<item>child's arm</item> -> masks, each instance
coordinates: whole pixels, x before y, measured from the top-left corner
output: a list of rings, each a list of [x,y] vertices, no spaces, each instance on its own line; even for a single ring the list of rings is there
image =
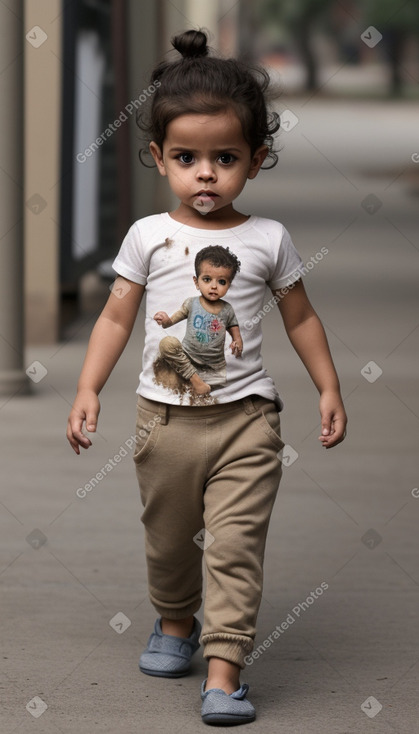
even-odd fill
[[[340,392],[339,380],[333,363],[324,329],[308,298],[303,284],[300,279],[284,296],[280,290],[272,292],[279,298],[278,305],[288,337],[320,393],[320,407],[322,434],[319,438],[325,448],[330,448],[338,444],[344,439],[347,419]]]
[[[90,432],[95,432],[100,406],[98,395],[108,378],[124,349],[131,333],[144,291],[145,286],[134,283],[119,276],[115,282],[122,284],[122,292],[126,291],[124,296],[119,298],[111,292],[108,300],[91,334],[85,359],[78,383],[76,397],[68,419],[67,432],[67,437],[76,454],[80,453],[80,446],[86,449],[91,445],[91,441],[82,432],[83,422],[86,421],[86,429]]]
[[[164,328],[167,328],[184,319],[188,317],[189,309],[187,309],[184,302],[181,308],[177,311],[176,311],[170,318],[166,312],[162,311],[157,312],[153,317],[156,322]]]
[[[173,325],[173,323],[171,319],[166,312],[162,311],[158,311],[153,317],[153,318],[158,324],[164,328],[166,328],[172,325]]]
[[[238,357],[242,356],[243,346],[243,342],[241,336],[240,330],[238,325],[231,327],[227,329],[228,333],[232,336],[232,341],[230,344],[230,348],[234,356]]]

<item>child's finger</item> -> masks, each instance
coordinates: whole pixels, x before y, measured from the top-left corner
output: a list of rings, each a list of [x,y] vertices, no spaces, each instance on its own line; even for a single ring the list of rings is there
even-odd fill
[[[88,448],[92,443],[88,437],[84,435],[80,427],[80,430],[72,428],[72,436],[75,441],[84,448]]]
[[[80,445],[83,449],[88,449],[92,444],[92,443],[87,437],[82,434],[80,435],[82,436],[76,436],[76,441],[77,449]],[[79,449],[75,452],[79,454]]]
[[[343,441],[346,435],[345,421],[337,419],[332,422],[331,428],[328,435],[323,435],[323,430],[321,436],[319,436],[319,439],[322,443],[323,447],[330,448],[338,444]]]
[[[67,438],[69,442],[76,454],[80,454],[79,445],[86,449],[91,445],[91,441],[82,433],[81,428],[81,424],[77,425],[69,421],[67,431]]]
[[[87,416],[86,421],[86,429],[90,432],[94,432],[96,431],[97,423],[97,414],[93,413],[89,413]]]
[[[80,453],[79,445],[77,441],[73,437],[71,429],[71,428],[68,424],[67,433],[67,438],[71,446],[77,455],[81,454]]]
[[[321,432],[322,436],[329,436],[332,432],[333,428],[332,417],[331,415],[324,415],[326,416],[322,416],[321,423]]]

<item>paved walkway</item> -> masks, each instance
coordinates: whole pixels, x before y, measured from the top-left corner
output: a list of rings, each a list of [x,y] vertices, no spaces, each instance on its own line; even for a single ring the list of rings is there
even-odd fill
[[[417,384],[418,309],[417,304],[418,239],[416,218],[419,165],[410,160],[417,147],[414,105],[322,103],[282,99],[281,109],[288,107],[300,120],[283,138],[278,168],[260,175],[242,196],[242,209],[281,219],[287,225],[306,263],[326,246],[329,252],[307,274],[306,287],[327,328],[350,419],[347,439],[340,447],[325,453],[318,444],[318,413],[316,392],[285,337],[278,313],[272,311],[264,319],[264,359],[284,398],[283,435],[292,448],[273,515],[266,555],[266,578],[257,639],[259,657],[243,672],[259,716],[248,732],[308,734],[412,734],[418,727],[418,544],[419,500],[417,459],[419,407]],[[81,330],[64,344],[27,350],[26,364],[39,362],[47,372],[28,397],[15,396],[0,405],[2,461],[1,564],[2,734],[112,733],[165,732],[190,734],[206,730],[200,719],[199,687],[206,667],[198,652],[191,677],[173,681],[149,678],[139,673],[136,663],[156,617],[147,597],[140,501],[131,459],[122,450],[133,432],[136,383],[143,337],[141,313],[131,341],[102,395],[102,413],[93,448],[76,458],[65,442],[65,425],[91,324],[81,323]],[[83,499],[75,494],[118,453],[122,458]]]

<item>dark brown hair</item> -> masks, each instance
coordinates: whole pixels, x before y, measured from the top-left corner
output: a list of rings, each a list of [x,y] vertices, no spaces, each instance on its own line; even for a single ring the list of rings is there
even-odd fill
[[[196,277],[198,278],[200,274],[200,267],[203,261],[209,261],[213,267],[223,267],[231,270],[231,276],[230,280],[232,281],[236,274],[240,269],[241,264],[236,255],[227,248],[217,245],[212,246],[208,246],[200,250],[195,257],[195,269]]]
[[[158,64],[151,76],[151,81],[156,87],[148,106],[137,112],[137,124],[146,134],[148,144],[152,139],[162,150],[167,125],[178,116],[185,114],[214,114],[229,108],[233,109],[241,122],[244,137],[249,145],[252,154],[262,145],[267,144],[269,151],[267,159],[271,158],[271,165],[263,167],[271,169],[277,162],[278,158],[273,149],[273,135],[279,128],[279,116],[276,112],[268,113],[265,97],[270,81],[268,73],[261,67],[250,67],[237,59],[225,59],[209,54],[206,34],[201,31],[188,30],[172,39],[172,44],[183,58],[172,61],[164,61]],[[142,148],[139,153],[140,159],[144,164],[143,154],[148,152],[148,148]]]

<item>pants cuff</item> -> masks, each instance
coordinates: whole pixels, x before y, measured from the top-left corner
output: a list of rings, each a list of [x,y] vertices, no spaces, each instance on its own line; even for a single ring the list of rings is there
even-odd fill
[[[211,657],[216,657],[224,659],[232,663],[239,665],[242,670],[246,665],[245,658],[253,650],[253,641],[250,637],[239,635],[231,635],[223,633],[214,633],[208,635],[202,636],[200,640],[204,647],[203,657],[207,659]]]
[[[179,608],[172,606],[168,606],[164,607],[156,603],[151,600],[154,607],[158,614],[162,617],[173,620],[177,620],[185,618],[195,614],[200,608],[202,600],[195,601],[181,608]]]

